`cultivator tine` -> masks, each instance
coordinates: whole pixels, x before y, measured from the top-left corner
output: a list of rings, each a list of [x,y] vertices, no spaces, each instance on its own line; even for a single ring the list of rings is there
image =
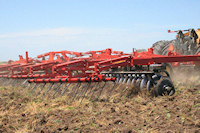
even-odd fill
[[[47,90],[43,95],[44,98],[46,95],[46,93],[48,93],[54,84],[55,83],[51,83],[48,88]]]
[[[95,84],[93,87],[92,86],[90,90],[87,94],[86,97],[88,97],[90,93],[91,93],[93,88],[94,88],[94,86],[96,86],[96,82]]]
[[[18,87],[20,84],[22,80],[21,79],[17,79],[16,83],[16,87]]]
[[[76,88],[74,94],[74,96],[71,102],[72,104],[76,96],[76,94],[80,86],[80,83],[79,83]]]
[[[0,86],[2,84],[3,78],[0,78]]]
[[[31,91],[30,93],[33,93],[36,88],[37,88],[39,84],[35,84],[35,85]]]
[[[105,82],[103,86],[102,86],[99,94],[97,98],[98,100],[100,96],[103,90],[103,89],[105,86],[107,82]]]
[[[83,94],[84,90],[88,85],[89,84],[85,84],[80,91],[77,96],[77,99],[79,99],[79,97]]]
[[[14,80],[13,84],[12,82],[12,87],[17,86],[15,85],[19,82],[16,80]]]
[[[21,86],[25,84],[28,80],[29,79],[25,79],[23,83],[22,82]]]
[[[14,78],[10,83],[11,87],[13,87],[16,81]]]
[[[70,83],[68,83],[64,89],[62,91],[60,95],[61,96],[64,94],[68,87],[69,87]]]
[[[17,87],[18,87],[22,84],[24,80],[22,79],[17,80],[20,82],[17,83]]]
[[[91,84],[92,83],[88,83],[88,84],[87,88],[86,88],[83,96],[80,103],[79,102],[79,106],[82,102],[82,100],[83,100],[88,89]]]
[[[7,79],[8,78],[3,78],[2,83],[1,87],[2,86],[5,84],[5,83]]]
[[[14,87],[17,85],[18,81],[17,79],[14,79],[14,82],[11,84],[13,88]]]
[[[25,89],[24,88],[24,92],[23,90],[21,94],[23,94],[30,85],[30,82]]]
[[[12,88],[13,87],[17,85],[18,84],[18,80],[17,79],[13,79],[11,83]]]
[[[39,96],[41,92],[44,88],[46,84],[45,82],[41,87],[41,89],[38,93]]]
[[[117,83],[113,83],[113,87],[112,87],[110,92],[108,96],[107,97],[106,101],[108,101],[108,99],[115,86],[116,84]]]
[[[7,78],[2,78],[1,83],[0,81],[1,85],[2,87],[4,83],[4,82],[6,79]]]
[[[4,79],[5,78],[0,78],[0,84]]]
[[[2,86],[5,86],[6,84],[9,80],[8,80],[6,77]]]
[[[76,83],[69,93],[68,96],[70,95],[79,83]]]
[[[31,84],[29,83],[28,83],[28,79],[26,79],[21,85],[22,89],[20,90],[22,91],[26,85],[26,83]]]
[[[80,89],[81,84],[82,83],[79,83],[76,88],[74,94],[76,95],[78,92],[79,87]],[[78,97],[81,93],[81,92],[86,85],[83,87],[82,88],[82,89],[78,95]]]
[[[99,84],[99,82],[98,82],[94,90],[93,91],[93,92],[90,98],[91,99],[94,93],[97,89]]]
[[[56,94],[61,87],[62,87],[63,83],[60,83],[60,84],[57,88],[52,97],[53,100],[55,95]]]
[[[5,83],[4,85],[8,83],[9,82],[9,78],[6,78]]]
[[[6,86],[9,82],[11,80],[7,78],[4,82],[2,86]]]
[[[9,79],[9,81],[4,85],[7,86],[12,85],[12,83],[16,80],[14,79]]]
[[[4,85],[4,86],[8,86],[13,80],[14,79],[8,79],[7,83],[6,81]]]
[[[14,81],[12,85],[12,87],[17,87],[18,83],[19,83],[19,79],[14,79]]]

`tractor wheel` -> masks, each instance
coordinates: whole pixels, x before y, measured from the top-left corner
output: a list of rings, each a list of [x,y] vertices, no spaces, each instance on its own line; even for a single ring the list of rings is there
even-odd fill
[[[199,46],[196,51],[195,55],[198,55],[200,52],[200,46]]]
[[[174,47],[175,45],[175,40],[167,41],[161,40],[163,41],[159,41],[155,43],[154,43],[152,47],[154,47],[153,53],[156,54],[163,55],[167,55],[169,46],[172,44]],[[164,71],[167,71],[171,77],[172,73],[173,75],[173,70],[171,64],[168,63],[164,63],[166,64],[162,64],[166,66],[166,70]]]
[[[154,48],[153,53],[155,54],[162,55],[162,52],[161,51],[165,42],[166,41],[159,41],[155,43],[151,46]]]
[[[154,48],[153,52],[154,54],[163,55],[167,55],[169,46],[171,45],[169,44],[173,44],[174,45],[175,44],[175,40],[167,41],[161,40],[163,41],[159,41],[153,44],[152,47]]]
[[[198,62],[194,62],[196,63],[194,69],[195,73],[198,72],[200,72],[200,63]],[[200,46],[199,46],[196,51],[195,55],[198,55],[200,52]]]
[[[159,81],[158,80],[157,84],[154,89],[154,93],[156,97],[160,95],[162,96],[163,95],[166,93],[168,94],[166,95],[172,96],[175,92],[175,88],[174,90],[173,84],[170,78],[165,76],[164,76],[162,77],[161,77]]]

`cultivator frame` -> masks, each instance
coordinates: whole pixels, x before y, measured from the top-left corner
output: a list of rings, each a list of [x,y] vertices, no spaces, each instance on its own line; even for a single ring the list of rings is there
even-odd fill
[[[51,52],[37,56],[37,59],[33,59],[28,57],[28,52],[26,52],[26,60],[21,55],[19,61],[16,61],[11,64],[0,65],[0,75],[1,79],[0,82],[2,86],[8,85],[12,83],[20,85],[24,88],[23,92],[27,90],[27,88],[31,88],[31,93],[33,93],[41,82],[41,90],[37,93],[40,94],[46,84],[50,84],[46,91],[44,94],[44,97],[49,90],[55,86],[55,83],[60,83],[55,89],[53,96],[58,92],[62,85],[66,83],[66,87],[62,90],[61,95],[65,94],[64,93],[71,84],[75,83],[71,90],[71,93],[74,93],[74,99],[77,94],[76,93],[80,87],[80,83],[86,83],[88,84],[81,88],[82,92],[78,93],[84,98],[88,89],[92,83],[99,85],[99,82],[105,82],[113,83],[113,86],[109,93],[109,96],[117,83],[124,84],[131,86],[136,86],[142,89],[146,87],[148,91],[154,90],[156,96],[165,94],[167,92],[168,95],[173,95],[175,91],[168,72],[165,69],[165,63],[184,62],[196,62],[199,64],[200,59],[200,55],[181,55],[175,52],[169,51],[167,56],[161,55],[157,55],[153,54],[153,48],[148,49],[148,51],[144,52],[137,52],[134,48],[132,53],[126,54],[120,51],[112,51],[112,49],[108,48],[109,49],[98,51],[79,52],[65,51]],[[93,93],[91,89],[87,94],[93,96],[94,92],[100,89],[98,96],[99,97],[105,85],[101,87],[93,87]],[[166,76],[160,75],[160,72],[164,72]],[[18,79],[17,82],[13,81],[14,79]],[[32,88],[30,87],[33,83],[34,85]],[[49,57],[46,61],[46,59],[49,55]]]

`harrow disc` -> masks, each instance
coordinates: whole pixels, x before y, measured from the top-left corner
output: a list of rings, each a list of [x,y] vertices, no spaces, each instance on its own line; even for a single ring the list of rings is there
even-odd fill
[[[165,94],[166,93],[168,93],[166,94],[170,96],[173,95],[175,92],[175,90],[172,82],[170,78],[165,76],[164,76],[162,77],[161,77],[159,81],[157,83],[154,89],[154,93],[156,97],[157,96],[161,95],[161,96]]]
[[[173,84],[170,78],[170,74],[166,71],[162,71],[162,73],[167,76],[165,76],[148,71],[136,72],[138,71],[123,71],[119,72],[104,72],[102,73],[106,75],[106,77],[116,77],[117,80],[115,81],[116,83],[126,85],[131,86],[132,89],[141,90],[145,88],[146,86],[147,90],[147,91],[152,92],[153,90],[155,94],[154,94],[155,96],[162,95],[163,95],[166,91],[169,96],[173,95],[175,91],[173,85]]]

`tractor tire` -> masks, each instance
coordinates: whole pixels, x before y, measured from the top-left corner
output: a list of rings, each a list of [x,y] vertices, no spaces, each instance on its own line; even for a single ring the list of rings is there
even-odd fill
[[[159,41],[155,43],[151,46],[154,48],[153,53],[156,54],[161,55],[162,54],[161,51],[165,41]]]
[[[169,46],[172,44],[174,47],[175,45],[175,40],[167,41],[161,40],[163,41],[159,41],[153,44],[152,47],[154,48],[153,53],[154,54],[163,55],[167,55]],[[166,70],[164,71],[167,71],[170,75],[171,77],[173,74],[173,69],[170,63],[165,63],[164,65],[166,66]]]
[[[196,51],[195,55],[198,55],[200,52],[200,46],[199,46]]]
[[[175,40],[167,41],[161,40],[163,41],[159,41],[153,44],[152,47],[154,48],[153,52],[154,54],[163,55],[167,55],[169,46],[171,45],[169,44],[173,44],[174,45],[175,44]]]
[[[170,78],[165,76],[161,77],[159,81],[157,83],[154,89],[154,93],[156,97],[159,96],[161,96],[165,94],[166,93],[168,94],[166,95],[172,96],[175,92],[175,88],[174,90],[173,84]],[[166,86],[171,87],[171,89],[170,90],[166,90],[164,87]]]
[[[200,68],[199,63],[197,63],[198,65],[195,64],[194,71],[196,72],[200,72]],[[199,46],[196,51],[195,55],[198,55],[200,52],[200,46]]]

